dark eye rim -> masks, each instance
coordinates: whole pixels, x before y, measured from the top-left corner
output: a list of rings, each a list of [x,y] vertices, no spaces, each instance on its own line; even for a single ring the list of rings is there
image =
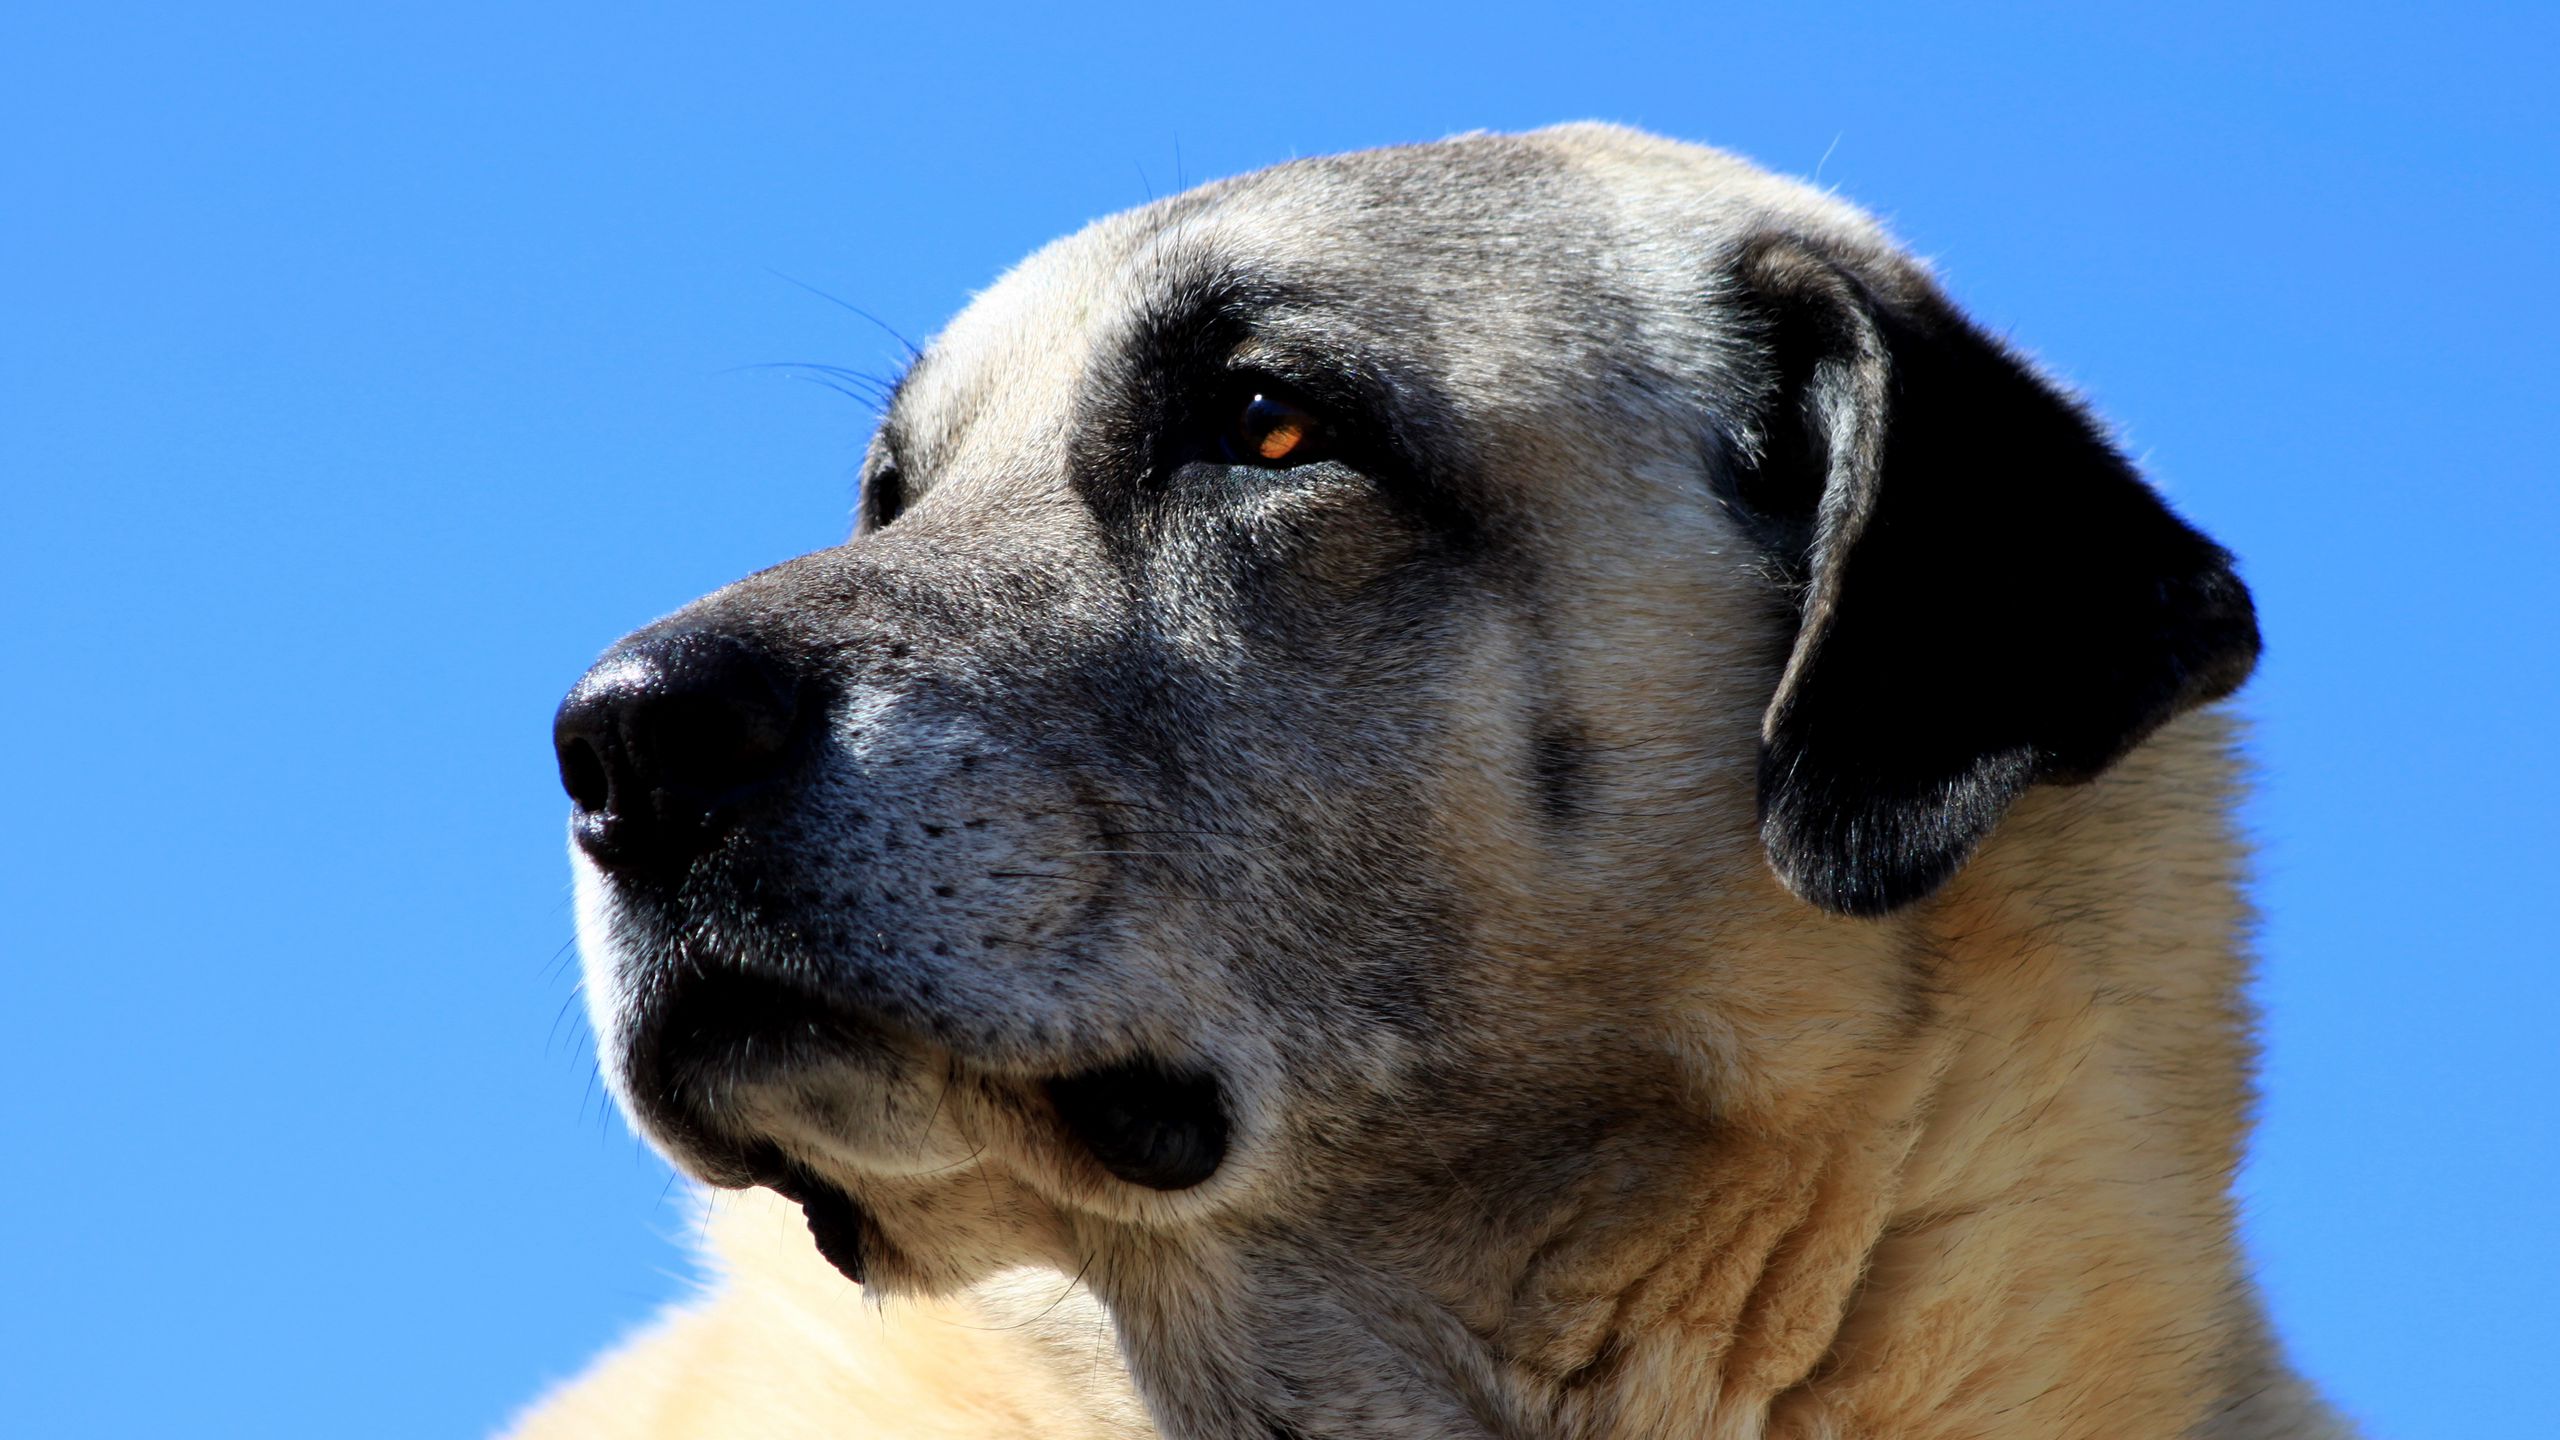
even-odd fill
[[[1310,485],[1353,479],[1379,502],[1464,551],[1478,545],[1478,520],[1468,500],[1467,459],[1456,443],[1382,371],[1337,354],[1283,355],[1278,370],[1257,362],[1234,364],[1211,385],[1191,393],[1208,396],[1217,408],[1205,411],[1195,403],[1176,413],[1189,418],[1174,433],[1185,436],[1170,465],[1150,472],[1161,485],[1193,466],[1216,467],[1231,478],[1201,493],[1252,491],[1303,474]],[[1321,427],[1321,441],[1303,457],[1228,459],[1220,439],[1230,418],[1258,392],[1279,396],[1313,415]]]
[[[1340,356],[1283,357],[1279,366],[1240,358],[1201,378],[1172,416],[1171,443],[1149,472],[1153,484],[1164,485],[1180,470],[1210,466],[1235,476],[1348,473],[1391,493],[1434,489],[1435,466],[1410,442],[1385,379]],[[1257,393],[1280,399],[1312,415],[1319,429],[1318,439],[1279,461],[1236,451],[1227,438],[1236,417]]]
[[[897,463],[892,459],[876,467],[862,481],[859,499],[859,517],[863,530],[876,530],[893,523],[907,508],[910,498],[905,475]]]

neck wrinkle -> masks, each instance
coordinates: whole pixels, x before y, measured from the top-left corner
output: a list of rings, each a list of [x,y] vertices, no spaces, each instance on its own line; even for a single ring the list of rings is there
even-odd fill
[[[1895,1226],[1905,1169],[1931,1106],[1935,1073],[1943,1068],[1934,1046],[1919,1045],[1876,1074],[1863,1099],[1861,1125],[1822,1132],[1729,1134],[1697,1159],[1681,1198],[1690,1223],[1659,1227],[1671,1239],[1613,1300],[1607,1325],[1584,1339],[1590,1358],[1555,1383],[1560,1433],[1633,1439],[1671,1434],[1758,1440],[1789,1396],[1818,1383],[1835,1364],[1841,1328],[1856,1306],[1877,1248]]]
[[[2156,862],[2165,824],[2126,788],[2043,797],[1917,925],[1933,958],[1927,1101],[1917,1110],[1890,1213],[1873,1233],[1859,1284],[1820,1367],[1770,1404],[1767,1440],[1823,1440],[1823,1436],[2168,1438],[2192,1433],[2234,1372],[2257,1367],[2259,1344],[2244,1328],[2228,1182],[2238,1159],[2249,1050],[2240,1002],[2242,912],[2236,890],[2209,850],[2185,874]],[[2105,905],[2070,904],[2076,885],[2054,878],[2055,862],[2112,868]]]
[[[2114,818],[2087,804],[2079,813],[2021,815],[2008,855],[1995,851],[1894,938],[1926,973],[1927,1012],[1811,1125],[1728,1123],[1690,1150],[1640,1219],[1628,1219],[1626,1187],[1587,1208],[1614,1216],[1585,1254],[1619,1247],[1606,1261],[1561,1260],[1613,1283],[1608,1294],[1535,1293],[1549,1308],[1508,1349],[1550,1401],[1555,1433],[1625,1440],[1671,1434],[1723,1440],[1974,1440],[2006,1436],[2173,1437],[2192,1434],[2241,1377],[2253,1387],[2274,1363],[2239,1275],[2228,1184],[2238,1156],[2249,1049],[2238,989],[2244,912],[2226,874],[2164,872],[2165,894],[2143,894],[2149,876],[2120,876],[2110,907],[2071,906],[2022,870],[2018,856],[2068,854],[2045,824],[2095,827]],[[1581,1323],[1556,1323],[1562,1302],[1580,1298]],[[2104,863],[2144,864],[2129,845]]]

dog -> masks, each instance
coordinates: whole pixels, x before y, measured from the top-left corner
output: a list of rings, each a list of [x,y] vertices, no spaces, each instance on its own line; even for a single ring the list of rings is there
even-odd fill
[[[2079,402],[1957,311],[1925,269],[1847,203],[1724,154],[1604,125],[1291,162],[1106,219],[1033,255],[963,312],[900,381],[866,458],[854,539],[737,582],[622,641],[573,689],[557,717],[589,1001],[606,1082],[644,1136],[711,1188],[724,1280],[526,1418],[527,1436],[1781,1437],[2316,1437],[2345,1432],[2279,1353],[2232,1237],[2252,1057],[2230,696],[2259,653],[2252,601],[2226,553],[2164,505]]]

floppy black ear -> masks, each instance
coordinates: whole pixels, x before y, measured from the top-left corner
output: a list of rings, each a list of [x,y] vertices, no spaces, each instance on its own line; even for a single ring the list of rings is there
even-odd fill
[[[1777,873],[1796,894],[1832,912],[1874,916],[1927,896],[1950,877],[2029,784],[2090,780],[2172,715],[2232,692],[2253,669],[2259,644],[2252,602],[2227,553],[2174,515],[2077,407],[1958,313],[1909,263],[1882,254],[1836,259],[1791,236],[1758,240],[1737,258],[1740,295],[1759,327],[1770,382],[1730,498],[1802,587],[1799,631],[1762,729],[1759,794],[1762,837]]]

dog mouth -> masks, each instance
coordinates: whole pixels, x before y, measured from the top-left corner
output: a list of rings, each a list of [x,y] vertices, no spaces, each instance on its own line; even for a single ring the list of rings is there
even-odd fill
[[[790,1167],[765,1179],[766,1186],[802,1208],[805,1222],[821,1257],[857,1286],[866,1283],[877,1230],[867,1211],[846,1192],[797,1167]]]
[[[978,1083],[1007,1094],[1034,1144],[1043,1136],[1081,1154],[1118,1182],[1156,1192],[1185,1191],[1209,1181],[1228,1158],[1232,1130],[1226,1093],[1216,1072],[1150,1055],[1058,1070],[1026,1082],[1017,1066],[976,1070],[939,1049],[815,986],[753,970],[722,968],[688,972],[669,981],[648,1006],[629,1051],[633,1097],[698,1178],[725,1188],[767,1187],[800,1205],[822,1256],[860,1284],[880,1243],[877,1227],[859,1199],[775,1137],[711,1119],[703,1099],[759,1086],[784,1094],[824,1084],[878,1086],[882,1094],[916,1083],[918,1070],[949,1067],[944,1084]],[[862,1096],[845,1096],[847,1110],[860,1110]]]
[[[881,1024],[833,1002],[823,991],[751,970],[719,968],[689,972],[674,978],[656,997],[636,1029],[630,1068],[638,1089],[648,1097],[674,1101],[696,1089],[715,1084],[749,1084],[778,1077],[834,1057],[878,1051],[896,1042]]]

